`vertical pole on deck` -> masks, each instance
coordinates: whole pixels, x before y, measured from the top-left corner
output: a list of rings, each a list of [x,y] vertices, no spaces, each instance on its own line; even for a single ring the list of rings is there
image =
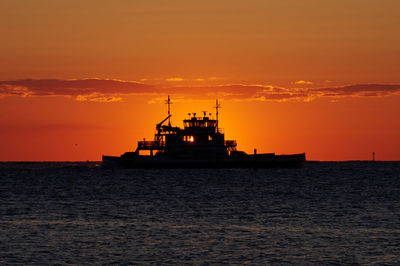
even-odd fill
[[[170,108],[171,102],[170,97],[168,94],[168,98],[166,102],[166,103],[168,106],[168,117],[169,115],[168,121],[168,125],[171,126],[170,117]]]
[[[216,127],[218,133],[218,122],[219,108],[221,108],[221,106],[218,102],[218,100],[217,98],[215,107],[216,111]]]

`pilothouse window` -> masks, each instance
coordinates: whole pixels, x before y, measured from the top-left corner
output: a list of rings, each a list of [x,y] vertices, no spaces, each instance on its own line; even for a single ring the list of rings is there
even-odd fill
[[[189,142],[194,142],[194,136],[184,136],[183,140],[184,138],[184,141]]]

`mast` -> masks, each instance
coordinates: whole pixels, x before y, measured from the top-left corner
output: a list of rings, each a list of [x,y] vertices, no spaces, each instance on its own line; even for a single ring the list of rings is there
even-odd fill
[[[218,98],[216,101],[216,104],[214,108],[216,109],[216,127],[218,133],[218,119],[219,111],[218,111],[221,106],[218,102]]]
[[[172,104],[170,98],[169,94],[168,96],[168,99],[166,100],[166,104],[168,104],[168,125],[171,126],[170,117],[171,117],[170,112],[170,105]]]

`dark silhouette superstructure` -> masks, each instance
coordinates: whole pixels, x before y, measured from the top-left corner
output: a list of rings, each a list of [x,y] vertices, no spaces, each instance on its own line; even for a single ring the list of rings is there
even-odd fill
[[[157,124],[153,141],[138,141],[137,149],[133,152],[127,152],[120,157],[108,156],[103,156],[103,163],[115,162],[128,167],[262,167],[285,166],[295,166],[305,161],[305,154],[285,155],[276,155],[272,153],[248,155],[242,151],[236,151],[237,144],[235,140],[226,140],[223,132],[218,126],[218,117],[220,105],[216,100],[216,119],[213,119],[211,113],[204,112],[199,116],[195,113],[188,113],[189,117],[183,121],[183,128],[171,126],[170,99],[168,95],[168,113],[167,117]],[[149,155],[141,155],[141,151],[149,151]]]

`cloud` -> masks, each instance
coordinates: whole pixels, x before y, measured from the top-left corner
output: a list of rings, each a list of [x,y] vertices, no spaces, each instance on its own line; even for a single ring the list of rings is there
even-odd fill
[[[153,95],[153,102],[157,102],[157,98],[162,98],[169,94],[181,101],[204,100],[217,98],[222,99],[238,101],[273,101],[277,102],[292,101],[311,101],[318,98],[329,98],[333,100],[345,97],[382,97],[394,95],[400,95],[400,84],[355,84],[338,87],[328,87],[318,88],[314,86],[303,87],[300,83],[298,87],[285,87],[268,84],[226,84],[202,86],[175,84],[166,83],[155,86],[138,82],[106,79],[78,79],[74,80],[40,79],[38,80],[28,79],[23,80],[5,81],[0,81],[0,98],[8,96],[31,97],[60,96],[70,97],[78,101],[85,102],[99,102],[104,103],[121,102],[128,95]]]
[[[109,96],[103,95],[105,94],[94,92],[96,93],[94,93],[87,95],[80,95],[76,96],[76,100],[79,101],[102,102],[104,103],[117,102],[122,102],[122,97]]]
[[[166,81],[171,82],[177,82],[184,81],[184,79],[182,78],[177,77],[173,77],[171,78],[166,78]]]
[[[169,88],[170,93],[174,93],[189,99],[220,98],[238,101],[276,101],[280,102],[289,101],[302,101],[306,102],[314,100],[318,98],[329,98],[358,97],[380,97],[396,95],[400,95],[400,85],[386,84],[358,84],[338,87],[324,88],[298,88],[294,87],[288,88],[272,85],[254,84],[250,85],[242,84],[224,84],[226,85],[210,86],[206,87],[202,86],[183,87],[175,87]]]
[[[362,96],[368,97],[373,96],[378,97],[387,96],[400,93],[400,84],[356,84],[354,85],[349,85],[341,87],[326,88],[322,88],[318,89],[319,92],[328,97],[344,97],[349,96],[364,97]]]
[[[19,86],[15,86],[6,84],[2,85],[0,83],[0,99],[1,97],[10,96],[14,96],[27,97],[33,93],[28,89],[29,88]]]
[[[113,102],[123,100],[115,96],[120,94],[151,93],[156,89],[151,85],[130,81],[126,81],[107,79],[78,79],[70,80],[48,79],[23,79],[25,80],[0,81],[0,97],[11,96],[31,97],[34,96],[69,96],[74,97],[79,101]]]
[[[294,83],[294,84],[301,85],[311,85],[314,83],[310,81],[300,80],[295,82]]]

